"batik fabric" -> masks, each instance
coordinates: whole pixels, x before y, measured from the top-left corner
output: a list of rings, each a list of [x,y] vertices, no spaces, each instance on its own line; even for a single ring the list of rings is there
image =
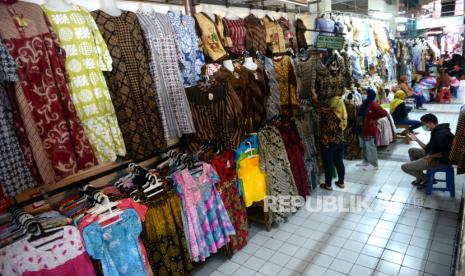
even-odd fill
[[[166,143],[153,88],[152,79],[150,75],[146,42],[143,36],[142,30],[136,15],[132,12],[124,11],[118,16],[111,16],[100,9],[91,13],[107,45],[113,61],[113,70],[104,73],[113,103],[117,112],[117,117],[123,135],[129,159],[138,160],[155,154],[166,147]]]
[[[59,38],[60,42],[66,53],[65,64],[67,71],[70,93],[78,115],[91,142],[99,162],[115,161],[118,156],[124,156],[126,151],[121,131],[119,127],[114,108],[102,71],[111,71],[112,60],[105,43],[92,17],[88,11],[81,7],[74,5],[67,11],[54,11],[43,5],[44,10]]]

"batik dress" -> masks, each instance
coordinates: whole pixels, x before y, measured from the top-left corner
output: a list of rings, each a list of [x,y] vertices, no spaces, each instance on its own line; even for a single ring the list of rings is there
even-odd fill
[[[44,10],[59,38],[61,44],[66,52],[66,68],[69,76],[68,83],[72,99],[79,117],[91,142],[97,157],[100,162],[116,161],[117,155],[124,156],[126,151],[121,131],[119,127],[114,108],[102,70],[111,71],[112,60],[105,43],[93,19],[87,10],[81,7],[73,5],[69,11],[53,11],[43,5]]]
[[[66,84],[64,61],[65,54],[58,42],[57,38],[40,6],[35,4],[20,1],[10,5],[0,4],[0,32],[6,46],[16,62],[19,81],[16,93],[17,100],[22,97],[23,102],[21,114],[30,113],[38,134],[42,147],[46,154],[57,179],[68,176],[95,165],[98,163],[90,143],[78,117]],[[28,125],[32,121],[24,120]]]
[[[117,117],[123,136],[129,158],[137,160],[157,153],[166,147],[162,126],[153,88],[152,80],[149,70],[147,48],[140,24],[135,13],[123,10],[120,16],[112,16],[100,10],[91,12],[106,43],[113,61],[113,71],[104,72],[105,77],[116,112]]]

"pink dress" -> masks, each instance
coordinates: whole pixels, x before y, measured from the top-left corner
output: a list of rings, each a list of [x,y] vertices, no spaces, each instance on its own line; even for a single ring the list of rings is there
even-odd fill
[[[44,276],[48,275],[73,276],[91,276],[95,275],[94,267],[83,245],[81,237],[77,228],[73,226],[65,226],[62,232],[57,232],[56,237],[59,238],[62,234],[62,238],[45,245],[39,248],[37,246],[55,238],[54,235],[32,242],[25,240],[21,240],[11,245],[0,250],[0,274],[5,275]]]

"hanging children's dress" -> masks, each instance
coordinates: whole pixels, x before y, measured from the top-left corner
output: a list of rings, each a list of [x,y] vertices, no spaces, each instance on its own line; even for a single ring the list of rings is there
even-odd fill
[[[183,213],[191,256],[192,261],[204,261],[211,253],[215,253],[230,241],[230,236],[234,235],[235,231],[220,196],[216,190],[215,185],[220,179],[215,170],[208,163],[202,163],[200,172],[200,175],[192,175],[188,168],[177,172],[174,175],[176,191],[182,202]]]

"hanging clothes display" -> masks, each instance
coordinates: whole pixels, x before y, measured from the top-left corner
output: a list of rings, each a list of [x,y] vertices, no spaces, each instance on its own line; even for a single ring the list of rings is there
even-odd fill
[[[4,45],[0,42],[0,130],[0,182],[3,188],[3,193],[7,196],[14,196],[20,193],[26,189],[36,185],[36,181],[34,180],[26,162],[16,133],[11,105],[5,87],[18,80],[16,73],[16,63]]]
[[[296,33],[297,45],[298,49],[302,49],[302,48],[306,49],[308,45],[307,42],[305,35],[306,31],[307,33],[307,28],[304,23],[301,19],[297,19],[295,23]]]
[[[239,18],[237,19],[231,19],[223,18],[223,23],[225,31],[225,36],[229,38],[232,43],[232,47],[227,48],[229,52],[232,57],[240,57],[246,49],[246,43],[245,39],[246,39],[247,30],[244,19]]]
[[[211,160],[211,164],[218,174],[220,178],[220,182],[216,183],[216,187],[230,218],[231,222],[234,227],[236,234],[230,237],[230,243],[233,251],[238,251],[247,245],[248,237],[248,226],[247,213],[244,204],[239,196],[239,192],[237,186],[235,155],[234,151],[230,150],[226,150],[216,156]]]
[[[121,131],[119,127],[115,112],[102,70],[111,72],[112,66],[112,61],[106,45],[93,19],[87,10],[79,6],[72,5],[69,11],[54,11],[43,5],[44,10],[66,53],[66,58],[65,62],[67,71],[69,77],[68,82],[72,99],[79,117],[91,142],[99,162],[115,161],[118,156],[126,156],[126,151]]]
[[[323,91],[327,92],[324,94],[320,94],[322,100],[327,101],[336,96],[341,96],[344,94],[345,80],[346,69],[344,59],[338,53],[334,53],[327,62],[326,66],[328,69],[327,84],[326,82],[327,88]]]
[[[144,244],[147,250],[148,257],[154,275],[168,276],[175,275],[189,275],[192,269],[192,265],[188,256],[188,250],[184,233],[183,222],[181,215],[181,208],[179,200],[172,192],[166,192],[163,196],[150,200],[146,200],[143,202],[148,208],[145,217],[145,221],[143,225],[143,231],[141,235]]]
[[[218,30],[216,25],[212,18],[211,18],[206,14],[202,12],[194,14],[199,30],[199,34],[201,42],[200,48],[204,55],[212,61],[219,61],[226,58],[228,55],[223,46],[220,35],[220,31]]]
[[[188,169],[176,172],[173,177],[175,181],[176,194],[181,198],[184,218],[188,227],[188,241],[190,249],[191,259],[196,262],[203,261],[213,253],[215,253],[230,241],[230,236],[234,235],[235,231],[232,225],[227,212],[219,195],[214,185],[219,182],[220,178],[210,164],[202,163],[201,169],[198,173],[193,175]]]
[[[191,112],[179,72],[181,67],[185,65],[184,60],[184,56],[182,52],[175,33],[170,24],[170,20],[168,16],[164,14],[157,13],[154,11],[148,13],[140,11],[137,14],[138,18],[144,32],[145,37],[150,50],[150,70],[153,80],[154,89],[156,92],[157,102],[165,133],[165,138],[168,142],[171,139],[180,137],[184,134],[196,132],[193,122]]]
[[[196,84],[200,79],[201,71],[202,67],[205,63],[205,59],[202,53],[199,49],[199,38],[196,32],[195,19],[191,16],[180,13],[169,11],[167,15],[177,37],[178,44],[184,56],[184,65],[181,69],[181,73],[183,78],[183,83],[185,87],[192,86]]]
[[[186,92],[191,109],[195,126],[198,131],[194,134],[185,135],[189,144],[189,148],[194,152],[198,151],[202,144],[208,141],[213,140],[222,142],[226,148],[235,149],[243,139],[245,134],[242,115],[242,104],[234,91],[226,84],[212,82],[211,84],[205,85],[199,85],[188,88]]]
[[[307,59],[296,58],[295,67],[295,73],[297,81],[297,92],[299,100],[305,99],[310,100],[313,92],[317,93],[321,95],[327,89],[326,84],[328,71],[322,62],[320,57],[318,53],[311,53]]]
[[[244,19],[247,31],[246,34],[246,50],[251,53],[255,53],[258,51],[264,54],[267,52],[267,48],[266,33],[263,21],[251,13],[246,17]]]
[[[292,31],[294,28],[291,23],[288,19],[284,17],[281,17],[277,20],[284,33],[284,36],[286,48],[290,48],[294,50],[295,52],[297,49],[297,45],[294,32]]]
[[[125,10],[118,16],[111,16],[101,10],[91,12],[107,45],[113,61],[113,67],[112,71],[104,73],[117,114],[118,121],[123,134],[129,158],[137,160],[154,154],[167,146],[163,134],[163,130],[155,98],[155,91],[153,90],[152,79],[148,68],[146,42],[143,36],[141,27],[135,14]]]
[[[88,168],[98,163],[90,143],[80,122],[66,86],[64,62],[64,51],[61,49],[55,34],[39,5],[23,2],[18,2],[10,5],[0,4],[0,15],[5,19],[0,22],[1,35],[6,46],[10,53],[16,61],[19,84],[16,91],[18,101],[24,102],[21,108],[27,108],[22,114],[30,112],[41,142],[56,176],[56,180],[76,173],[80,170]],[[23,48],[29,50],[24,52]],[[21,21],[16,20],[21,17]]]
[[[263,172],[266,173],[266,184],[267,182],[266,196],[277,197],[282,195],[287,196],[297,196],[298,192],[296,186],[284,144],[278,129],[272,125],[268,125],[261,130],[258,134],[260,149],[260,167]],[[269,223],[282,223],[288,216],[297,211],[295,207],[287,205],[288,206],[281,206],[280,200],[274,200],[273,208],[269,213]]]
[[[299,103],[297,98],[296,83],[296,79],[290,57],[285,55],[279,58],[274,58],[273,62],[278,79],[279,86],[280,92],[280,97],[281,109],[286,112],[291,110],[295,110],[299,108]]]
[[[262,20],[264,24],[266,35],[266,42],[269,48],[273,54],[282,53],[286,52],[286,48],[284,34],[283,30],[279,24],[276,20],[272,19],[267,15]]]

